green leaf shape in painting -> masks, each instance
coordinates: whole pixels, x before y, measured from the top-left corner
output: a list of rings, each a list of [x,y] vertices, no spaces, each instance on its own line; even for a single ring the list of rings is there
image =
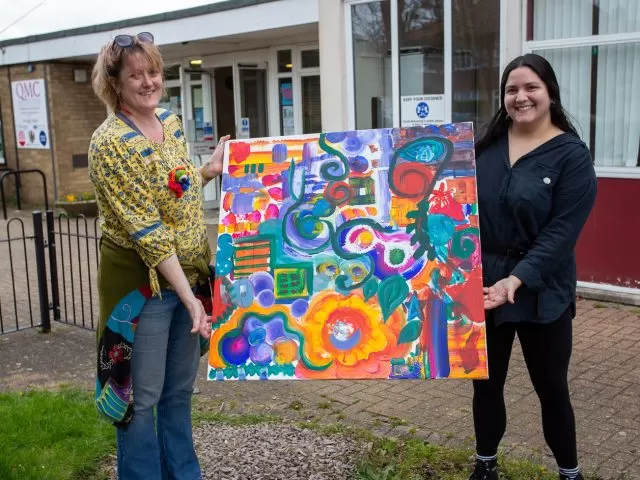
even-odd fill
[[[418,339],[421,333],[422,327],[422,322],[418,320],[409,321],[402,329],[399,335],[398,344],[410,343]]]
[[[364,297],[365,301],[368,300],[376,294],[378,290],[378,283],[376,279],[375,278],[371,278],[364,284],[363,289]]]
[[[395,309],[402,304],[409,293],[409,288],[404,278],[399,275],[394,275],[381,282],[378,289],[378,298],[382,310],[384,322],[386,322]]]

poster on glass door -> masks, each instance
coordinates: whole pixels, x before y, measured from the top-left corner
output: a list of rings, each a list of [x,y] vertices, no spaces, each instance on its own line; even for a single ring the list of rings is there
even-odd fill
[[[422,126],[428,124],[439,124],[446,123],[445,116],[445,94],[439,94],[437,95],[410,95],[401,97],[401,126],[405,127]]]
[[[47,116],[47,105],[45,85],[45,79],[33,79],[35,80],[13,81],[11,84],[12,90],[14,117],[17,146],[21,149],[50,149],[50,135]]]

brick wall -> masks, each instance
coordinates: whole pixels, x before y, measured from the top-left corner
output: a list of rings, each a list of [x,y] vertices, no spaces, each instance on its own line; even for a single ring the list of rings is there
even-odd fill
[[[88,167],[73,167],[72,159],[73,155],[86,155],[88,150],[90,138],[96,128],[103,122],[107,115],[106,107],[98,100],[93,91],[90,80],[92,64],[49,64],[49,104],[51,111],[51,124],[57,170],[56,174],[59,197],[71,193],[77,194],[88,191],[94,191],[88,176]],[[74,78],[74,69],[86,69],[88,79],[86,83],[75,83]]]
[[[91,64],[69,64],[53,63],[51,64],[34,64],[34,72],[28,72],[26,65],[0,67],[0,100],[7,160],[7,167],[15,169],[17,165],[16,158],[14,125],[11,107],[11,94],[10,81],[41,78],[46,80],[48,95],[48,104],[50,123],[49,127],[53,150],[18,149],[20,169],[37,168],[43,171],[47,178],[47,185],[50,204],[54,202],[54,175],[55,177],[58,197],[71,193],[77,194],[92,190],[86,167],[73,168],[72,155],[87,153],[91,135],[106,117],[106,109],[93,93],[90,81]],[[23,177],[22,182],[21,198],[25,204],[41,205],[43,196],[41,180],[31,174]],[[74,78],[74,71],[77,67],[87,69],[87,83],[75,83]],[[13,179],[4,181],[9,195],[13,193]]]

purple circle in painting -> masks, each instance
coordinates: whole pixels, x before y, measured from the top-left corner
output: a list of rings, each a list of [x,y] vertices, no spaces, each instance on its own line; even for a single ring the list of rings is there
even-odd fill
[[[273,278],[269,273],[265,272],[257,272],[251,275],[250,280],[253,286],[255,293],[257,294],[265,290],[273,291],[274,287]]]
[[[247,336],[249,344],[252,346],[256,346],[265,342],[266,336],[266,331],[263,327],[259,327],[250,332],[248,336]]]
[[[272,306],[275,302],[275,297],[273,292],[269,290],[263,290],[256,297],[258,302],[261,306],[266,308]]]
[[[236,365],[243,365],[249,357],[249,352],[250,346],[245,336],[241,334],[236,336],[227,336],[221,341],[220,348],[220,352],[222,356],[229,364]]]
[[[258,318],[252,315],[245,318],[243,328],[243,332],[247,337],[253,331],[263,327],[263,322]]]
[[[276,339],[280,338],[285,336],[285,331],[283,321],[281,317],[276,317],[272,319],[272,320],[265,324],[266,336],[265,342],[269,344],[273,344]]]
[[[364,130],[358,132],[359,137],[362,143],[367,144],[371,143],[372,142],[376,139],[376,131],[372,130]]]
[[[296,317],[300,317],[304,315],[306,312],[308,308],[308,302],[303,299],[299,299],[294,301],[291,305],[291,310],[292,314]]]
[[[273,350],[271,346],[264,343],[262,343],[256,346],[252,346],[250,349],[250,357],[253,362],[258,365],[266,365],[270,363],[272,359],[273,354]]]
[[[338,143],[342,141],[346,136],[347,135],[343,132],[331,132],[333,133],[328,133],[326,134],[326,138],[329,142],[334,143]]]
[[[343,142],[343,146],[346,152],[354,154],[357,154],[361,152],[363,148],[363,144],[358,137],[348,136]]]
[[[363,173],[368,169],[369,165],[369,161],[365,157],[358,155],[349,159],[349,164],[351,169],[356,172]]]

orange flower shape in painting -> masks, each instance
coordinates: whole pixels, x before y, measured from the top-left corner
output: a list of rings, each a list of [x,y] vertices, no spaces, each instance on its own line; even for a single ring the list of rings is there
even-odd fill
[[[347,296],[332,292],[318,295],[312,302],[307,313],[297,326],[304,337],[302,357],[296,368],[296,376],[306,378],[388,378],[391,370],[391,358],[404,358],[409,352],[411,344],[397,345],[399,334],[406,321],[404,310],[397,308],[385,323],[379,306],[373,302],[366,302],[360,295],[354,294]]]

